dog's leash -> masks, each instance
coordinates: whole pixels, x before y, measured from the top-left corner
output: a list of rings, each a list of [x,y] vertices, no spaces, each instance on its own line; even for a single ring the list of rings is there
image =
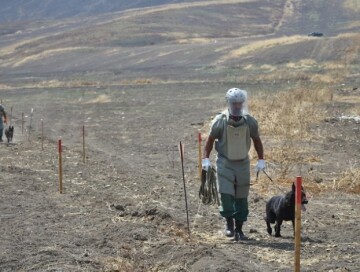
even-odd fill
[[[283,193],[285,193],[273,180],[267,173],[264,169],[262,171],[267,177],[276,187],[277,189]],[[256,174],[256,182],[258,181],[258,177],[259,177],[260,170],[258,170]]]
[[[274,182],[270,176],[269,176],[265,170],[263,170],[264,174],[268,177],[271,182]]]
[[[268,175],[264,169],[262,170],[267,177],[268,177],[271,182],[274,182],[272,178]],[[258,170],[256,174],[256,183],[258,181],[258,177],[259,177],[260,170]]]

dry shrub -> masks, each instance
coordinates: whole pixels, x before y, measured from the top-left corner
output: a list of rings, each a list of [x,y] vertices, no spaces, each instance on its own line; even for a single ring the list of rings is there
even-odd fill
[[[0,89],[4,89],[3,90],[7,89],[11,89],[12,88],[8,85],[4,84],[0,84]]]
[[[291,82],[304,81],[308,81],[310,78],[309,74],[304,71],[299,71],[295,69],[293,70],[288,69],[286,70],[273,69],[271,70],[267,70],[270,72],[259,74],[255,76],[251,77],[251,75],[247,76],[244,77],[244,81],[245,80],[256,82],[270,82],[274,83],[279,82]],[[263,69],[258,67],[252,66],[248,66],[245,68],[250,70],[251,69],[256,70]]]
[[[276,183],[281,186],[290,183],[289,177],[294,177],[294,172],[299,173],[300,168],[309,163],[321,163],[321,159],[311,154],[310,150],[312,141],[317,142],[316,135],[312,135],[309,125],[318,123],[326,117],[326,112],[324,106],[333,99],[333,91],[313,85],[313,87],[306,89],[297,89],[290,91],[284,91],[273,94],[266,94],[250,99],[250,108],[258,120],[265,140],[270,142],[270,147],[266,147],[266,155],[267,159],[271,164],[272,176],[276,178]],[[336,178],[332,184],[326,183],[315,183],[312,178],[303,173],[304,185],[314,194],[328,190],[336,190],[351,193],[360,194],[360,170],[359,165],[355,162],[347,169]],[[256,152],[252,149],[252,156]]]
[[[103,271],[110,272],[130,272],[134,271],[134,267],[132,263],[129,261],[119,257],[117,258],[108,258],[105,262],[105,270]]]
[[[180,238],[186,240],[189,238],[187,229],[184,229],[175,225],[171,225],[170,228],[164,229],[161,230],[164,232],[165,232],[171,236],[173,236],[177,238]]]
[[[160,81],[160,80],[152,78],[135,78],[137,79],[127,80],[129,79],[122,80],[118,82],[115,84],[113,85],[143,85],[159,83]]]
[[[47,80],[41,81],[36,84],[34,84],[34,87],[43,88],[54,88],[65,87],[65,82],[60,81],[56,79],[52,79],[54,80]]]
[[[179,39],[175,41],[178,44],[202,44],[209,43],[215,39],[209,38],[189,38],[187,39]]]
[[[351,193],[360,194],[360,170],[359,166],[356,162],[352,164],[350,164],[350,167],[343,172],[338,179],[334,180],[333,186],[332,190],[339,190],[344,191],[348,193]]]
[[[307,154],[309,147],[309,141],[313,141],[316,136],[312,134],[309,128],[310,124],[316,123],[325,118],[325,111],[322,106],[331,100],[332,96],[332,91],[314,86],[312,88],[304,89],[297,89],[290,91],[285,91],[270,94],[266,94],[250,99],[250,108],[259,122],[261,134],[270,137],[272,147],[266,149],[266,156],[268,160],[275,164],[275,176],[281,179],[285,179],[292,175],[298,169],[294,168],[315,160],[319,162],[319,158],[311,157]],[[256,153],[253,149],[251,153]]]
[[[280,140],[290,140],[294,139],[299,140],[305,140],[312,136],[308,128],[309,124],[315,123],[325,118],[325,112],[322,107],[322,104],[331,100],[333,92],[327,89],[313,87],[315,88],[301,89],[296,89],[292,91],[285,91],[276,93],[261,95],[250,100],[250,108],[255,114],[261,126],[262,134],[271,135]]]
[[[340,81],[339,76],[340,76],[339,74],[335,75],[331,74],[314,74],[310,77],[310,81],[313,82],[317,82],[330,83],[334,84]],[[343,76],[340,77],[343,78]]]
[[[318,65],[318,64],[315,60],[311,59],[303,59],[296,62],[290,62],[286,64],[286,67],[291,68],[309,68]]]
[[[329,70],[339,70],[347,68],[345,67],[347,66],[343,63],[337,62],[324,62],[322,66],[323,66],[324,69]]]
[[[285,142],[279,143],[279,146],[271,148],[266,152],[268,160],[272,162],[277,164],[277,170],[276,168],[278,174],[276,176],[280,179],[286,179],[295,169],[296,165],[303,162],[303,155],[291,141],[287,141]]]
[[[93,99],[86,102],[84,103],[87,104],[102,103],[107,103],[111,102],[111,98],[108,95],[102,94],[97,97]]]
[[[98,82],[87,81],[83,80],[76,80],[62,81],[57,79],[53,79],[51,80],[46,80],[35,83],[31,83],[24,85],[27,88],[72,88],[88,86],[97,86]]]
[[[266,70],[272,71],[276,70],[276,67],[272,65],[266,64],[264,64],[260,66],[261,69]]]

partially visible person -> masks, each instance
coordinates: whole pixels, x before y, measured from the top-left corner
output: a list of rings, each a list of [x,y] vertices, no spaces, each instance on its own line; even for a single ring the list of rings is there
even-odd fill
[[[2,136],[3,138],[4,123],[7,124],[7,116],[4,108],[2,104],[0,104],[0,142],[3,142]]]

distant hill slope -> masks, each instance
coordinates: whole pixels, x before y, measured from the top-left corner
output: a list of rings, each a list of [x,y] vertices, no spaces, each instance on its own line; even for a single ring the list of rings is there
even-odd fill
[[[184,2],[189,2],[185,0],[0,0],[0,23],[8,22],[41,20],[58,19],[79,16],[85,16],[96,15],[109,12],[121,11],[126,9],[148,7],[165,4]]]
[[[297,69],[307,69],[306,73],[321,72],[325,69],[341,66],[347,69],[354,68],[353,78],[357,77],[359,60],[360,28],[360,0],[343,1],[337,0],[267,0],[200,0],[198,1],[167,1],[169,4],[111,13],[83,18],[73,17],[61,20],[24,24],[24,29],[15,27],[7,28],[6,23],[0,25],[0,81],[15,78],[74,76],[82,77],[90,75],[93,81],[95,74],[109,75],[114,78],[159,78],[163,79],[178,78],[202,78],[214,80],[215,75],[232,79],[234,74],[255,74],[259,72],[262,77],[281,67],[287,71],[291,68],[296,76],[300,75]],[[311,31],[324,32],[324,37],[319,38],[306,36]],[[155,5],[162,1],[146,1]],[[99,75],[99,81],[109,79]],[[133,1],[139,5],[145,1]]]

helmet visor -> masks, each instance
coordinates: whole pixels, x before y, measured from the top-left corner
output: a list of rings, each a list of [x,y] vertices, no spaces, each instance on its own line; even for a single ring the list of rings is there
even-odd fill
[[[230,115],[235,116],[241,116],[243,112],[243,108],[244,102],[229,102],[228,105],[228,107]]]

